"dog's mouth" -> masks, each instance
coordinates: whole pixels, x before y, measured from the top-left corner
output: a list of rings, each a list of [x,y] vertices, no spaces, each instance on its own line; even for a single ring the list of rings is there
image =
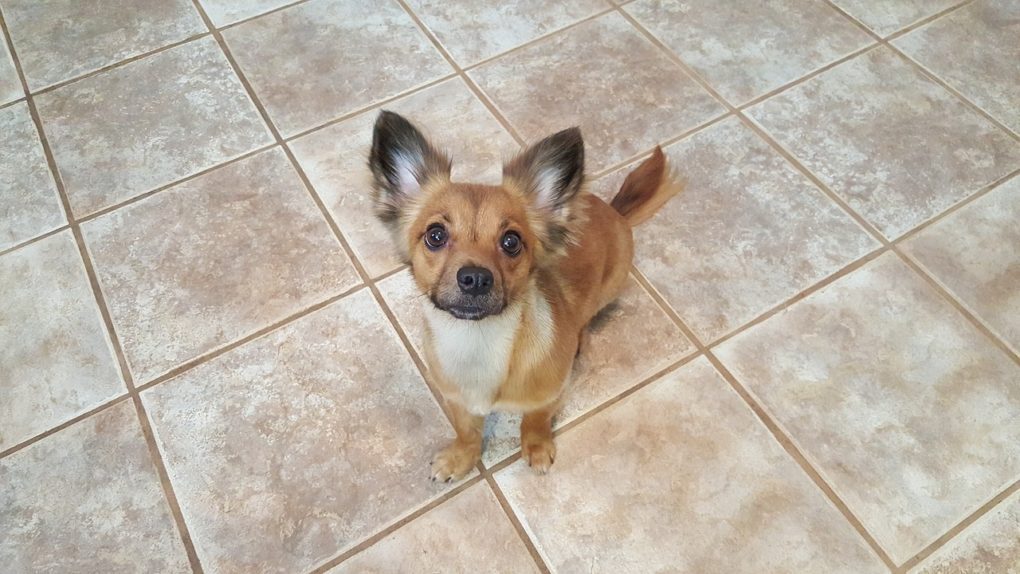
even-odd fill
[[[481,301],[475,302],[457,301],[449,303],[445,303],[432,296],[432,303],[438,309],[447,312],[456,319],[476,321],[501,313],[505,307],[505,303],[499,300],[491,301]]]
[[[480,320],[492,314],[488,310],[481,307],[469,306],[452,306],[445,309],[445,310],[457,319],[470,320]]]

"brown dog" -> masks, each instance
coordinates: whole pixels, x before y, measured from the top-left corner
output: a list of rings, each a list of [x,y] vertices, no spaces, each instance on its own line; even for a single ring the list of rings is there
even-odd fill
[[[628,176],[610,206],[584,190],[584,147],[578,128],[561,131],[528,148],[503,167],[503,184],[492,186],[450,182],[451,162],[403,117],[383,110],[375,125],[369,165],[374,177],[374,199],[378,215],[394,235],[399,254],[410,265],[416,285],[427,298],[425,352],[432,379],[445,398],[454,421],[457,439],[433,458],[431,477],[439,481],[465,476],[481,457],[483,416],[495,409],[524,413],[520,431],[523,457],[534,469],[545,473],[556,458],[551,426],[588,322],[620,293],[627,280],[633,253],[631,227],[644,221],[680,189],[669,174],[660,148]]]

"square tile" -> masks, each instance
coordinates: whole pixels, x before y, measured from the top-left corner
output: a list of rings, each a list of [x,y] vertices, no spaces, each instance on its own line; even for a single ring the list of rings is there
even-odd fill
[[[586,164],[590,174],[652,148],[656,143],[677,135],[724,112],[724,108],[679,67],[618,14],[613,13],[582,24],[485,64],[469,73],[525,139],[536,140],[566,127],[581,126],[586,143]]]
[[[116,405],[36,443],[0,461],[0,532],[0,557],[7,572],[92,572],[115,573],[146,572],[191,572],[187,556],[167,504],[132,402],[126,399]]]
[[[200,0],[207,15],[218,28],[246,19],[251,18],[272,10],[294,3],[297,0]]]
[[[0,133],[4,134],[0,142],[0,197],[4,198],[0,206],[0,251],[63,225],[66,221],[56,188],[34,123],[26,103],[17,103],[0,110]]]
[[[24,91],[16,70],[4,36],[0,31],[0,105],[18,99],[25,97]]]
[[[800,0],[775,0],[767,2],[719,1],[710,0],[678,1],[641,0],[628,5],[626,10],[692,67],[733,105],[739,105],[801,77],[872,42],[872,38],[825,2],[804,2]]]
[[[379,110],[374,110],[313,133],[289,143],[299,162],[370,275],[376,276],[394,269],[399,265],[392,236],[375,216],[371,199],[371,175],[366,164],[371,143],[373,125]],[[454,78],[386,105],[386,109],[405,115],[453,158],[453,179],[460,181],[499,184],[501,180],[501,160],[519,150],[518,145],[460,78]]]
[[[408,4],[436,36],[453,58],[463,67],[506,51],[609,8],[609,4],[603,0],[571,0],[556,2],[546,2],[542,0],[527,0],[515,2],[480,2],[469,0],[409,0]]]
[[[1016,352],[1020,352],[1020,238],[1020,178],[1015,178],[922,231],[902,244],[903,250],[920,263],[944,286],[990,327]]]
[[[952,6],[959,3],[959,0],[830,0],[850,15],[870,28],[879,35],[884,37]]]
[[[330,574],[355,574],[413,572],[473,573],[477,572],[538,573],[536,565],[487,484],[482,482],[476,484],[330,571]],[[484,525],[484,535],[479,536],[478,525]]]
[[[575,362],[564,405],[555,422],[556,426],[561,426],[632,387],[678,360],[694,352],[695,348],[641,287],[632,279],[621,297],[598,317],[589,328],[589,338],[586,347]],[[403,271],[379,283],[379,289],[418,352],[422,354],[424,330],[423,305],[431,304],[417,290],[409,271]],[[501,413],[488,417],[482,463],[490,466],[512,454],[519,448],[519,416]]]
[[[853,529],[790,458],[748,408],[702,357],[560,436],[556,465],[547,476],[536,475],[522,460],[497,473],[496,480],[552,570],[563,572],[724,572],[731,573],[798,572],[855,573],[887,571]]]
[[[984,573],[1017,574],[1020,570],[1020,494],[1014,493],[1012,497],[1005,500],[924,561],[911,573],[918,574],[979,574]]]
[[[214,39],[204,38],[80,81],[39,96],[35,100],[75,215],[80,217],[184,177],[272,142],[272,137]]]
[[[0,451],[11,447],[120,395],[125,391],[81,258],[70,232],[66,230],[0,257],[0,374]]]
[[[635,230],[635,263],[702,341],[709,343],[746,323],[875,248],[878,243],[782,157],[737,119],[732,117],[665,149],[673,166],[686,180],[686,188],[652,219]]]
[[[716,354],[776,419],[896,563],[902,564],[1020,475],[1020,386],[1020,369],[893,254],[888,253],[804,299],[778,315],[722,344]]]
[[[1020,58],[1020,3],[986,1],[972,3],[896,40],[895,45],[1015,132],[1020,133],[1020,68],[1017,64]]]
[[[207,32],[207,28],[189,0],[135,0],[125,3],[113,3],[100,0],[4,0],[4,15],[29,86],[32,91],[85,74],[134,56]]]
[[[837,194],[889,238],[895,238],[1020,166],[1020,147],[1009,136],[886,48],[878,48],[829,70],[748,110],[750,115]]]
[[[82,228],[129,366],[138,381],[146,381],[186,361],[257,330],[354,286],[359,281],[355,270],[281,149],[276,148],[221,168],[86,223]]]
[[[428,480],[428,466],[433,449],[452,437],[452,430],[370,293],[364,290],[200,366],[172,380],[142,392],[186,521],[206,572],[305,572],[440,495],[449,486]]]
[[[265,106],[273,121],[284,135],[291,135],[454,72],[433,45],[396,2],[364,2],[357,0],[313,0],[242,24],[223,32],[234,56]]]

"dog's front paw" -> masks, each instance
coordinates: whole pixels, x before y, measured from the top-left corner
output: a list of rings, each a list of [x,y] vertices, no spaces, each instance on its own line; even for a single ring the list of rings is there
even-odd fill
[[[525,441],[522,445],[522,456],[532,469],[541,474],[546,474],[549,470],[555,459],[556,453],[556,448],[552,437],[544,437],[542,438],[533,438]]]
[[[480,458],[480,450],[476,447],[453,443],[435,455],[432,461],[430,478],[434,481],[446,481],[457,480],[466,475]]]

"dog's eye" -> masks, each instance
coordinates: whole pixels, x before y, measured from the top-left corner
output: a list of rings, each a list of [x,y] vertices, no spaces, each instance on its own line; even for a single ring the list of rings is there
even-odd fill
[[[429,249],[434,251],[442,248],[448,242],[448,232],[442,225],[434,224],[427,229],[424,238],[424,242]]]
[[[519,234],[513,231],[508,231],[503,236],[501,242],[501,247],[505,253],[510,256],[514,257],[520,254],[523,245]]]

